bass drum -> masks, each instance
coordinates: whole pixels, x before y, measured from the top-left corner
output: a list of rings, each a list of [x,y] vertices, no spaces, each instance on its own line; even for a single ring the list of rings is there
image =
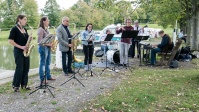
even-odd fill
[[[117,50],[109,50],[105,53],[107,53],[107,61],[111,63],[120,63],[120,58],[119,51]]]

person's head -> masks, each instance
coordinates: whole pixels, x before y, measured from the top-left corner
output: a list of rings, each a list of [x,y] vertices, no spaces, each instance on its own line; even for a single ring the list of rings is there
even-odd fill
[[[110,30],[106,30],[106,34],[111,34],[111,31]]]
[[[18,15],[16,20],[16,24],[18,24],[22,26],[25,26],[27,22],[27,19],[25,15],[19,14],[21,15]]]
[[[131,26],[132,22],[133,21],[129,18],[127,18],[126,21],[126,26]]]
[[[93,27],[94,26],[90,23],[89,22],[86,26],[85,30],[88,31],[92,31]]]
[[[183,30],[179,31],[182,32],[183,32]]]
[[[42,27],[44,29],[49,26],[49,21],[48,17],[42,17],[40,20],[39,28],[40,27]]]
[[[62,18],[62,24],[65,26],[69,26],[69,18],[65,16]]]
[[[137,28],[139,26],[139,22],[140,21],[136,20],[135,19],[134,24]]]
[[[160,32],[159,30],[159,34],[162,38],[164,35],[164,31],[162,29]]]

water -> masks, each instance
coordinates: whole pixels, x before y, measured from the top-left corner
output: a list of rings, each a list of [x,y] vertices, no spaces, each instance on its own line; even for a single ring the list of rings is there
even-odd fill
[[[15,70],[15,62],[13,52],[13,46],[11,45],[1,45],[0,48],[0,69],[9,70]],[[35,46],[33,49],[32,53],[30,55],[30,69],[37,68],[39,67],[39,59],[38,46]],[[51,64],[54,63],[55,63],[55,54],[52,54],[51,57]]]

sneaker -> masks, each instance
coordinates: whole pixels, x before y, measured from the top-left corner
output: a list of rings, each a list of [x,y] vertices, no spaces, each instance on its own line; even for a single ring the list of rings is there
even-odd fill
[[[68,73],[62,72],[62,75],[67,76],[69,76]]]
[[[84,68],[85,71],[88,71],[89,70],[88,65],[85,65]]]

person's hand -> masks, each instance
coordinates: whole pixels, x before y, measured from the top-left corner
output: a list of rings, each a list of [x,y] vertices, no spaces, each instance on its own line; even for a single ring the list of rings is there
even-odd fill
[[[72,44],[68,44],[68,47],[72,47],[74,45]]]
[[[119,27],[117,25],[116,30],[119,30]]]
[[[156,45],[152,45],[152,48],[156,48],[158,46]]]
[[[25,50],[27,50],[27,47],[25,46],[21,46],[20,49]]]
[[[123,26],[122,29],[123,30],[125,30]]]

